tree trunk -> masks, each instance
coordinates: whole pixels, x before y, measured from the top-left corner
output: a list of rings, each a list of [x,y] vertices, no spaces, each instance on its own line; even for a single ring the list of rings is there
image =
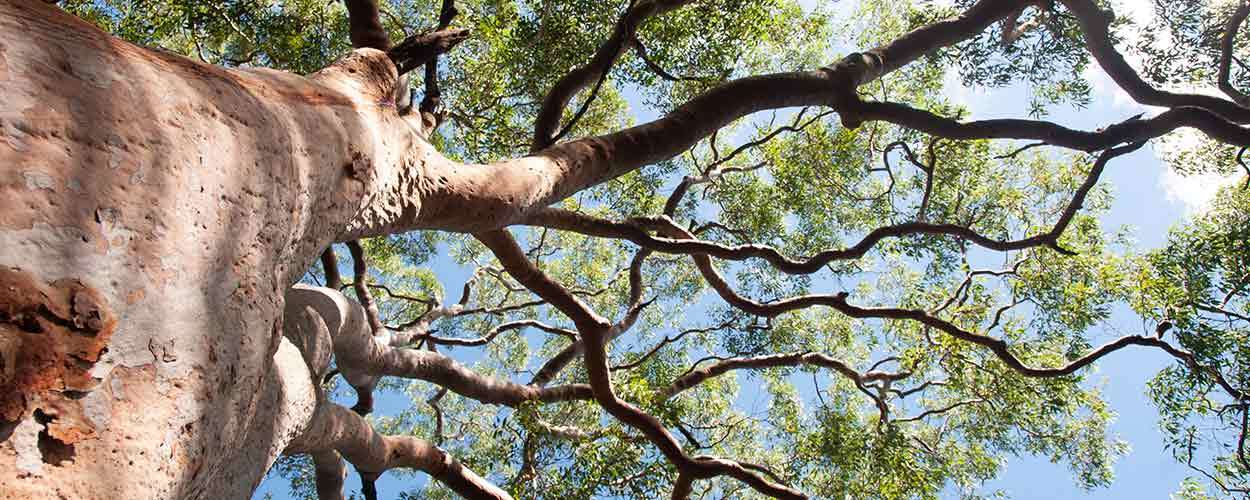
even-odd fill
[[[364,49],[308,78],[267,70],[224,70],[165,52],[131,46],[41,1],[0,0],[0,338],[0,498],[246,498],[276,457],[307,424],[315,403],[309,372],[297,349],[282,336],[283,294],[378,190],[379,172],[400,172],[402,153],[428,147],[412,124],[397,115],[389,97],[397,74],[383,52]]]

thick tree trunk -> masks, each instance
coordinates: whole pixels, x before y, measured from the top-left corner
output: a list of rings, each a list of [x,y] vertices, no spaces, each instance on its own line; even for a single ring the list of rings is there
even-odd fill
[[[243,498],[249,496],[275,457],[307,424],[315,403],[308,369],[296,348],[282,337],[283,294],[378,189],[378,174],[401,172],[402,153],[429,147],[389,101],[396,71],[382,52],[364,49],[308,78],[267,70],[228,71],[122,42],[42,1],[0,0],[0,431],[0,498]]]

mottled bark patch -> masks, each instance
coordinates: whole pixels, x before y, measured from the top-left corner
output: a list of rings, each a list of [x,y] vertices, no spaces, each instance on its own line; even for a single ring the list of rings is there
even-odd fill
[[[352,153],[351,161],[346,164],[344,168],[350,178],[358,180],[367,185],[372,183],[375,176],[374,172],[375,168],[372,162],[366,154],[356,151]]]
[[[56,392],[72,399],[93,388],[97,383],[88,372],[104,351],[116,324],[116,319],[97,291],[77,280],[63,279],[48,284],[17,268],[0,268],[0,420],[11,422],[21,419],[45,393]],[[82,418],[64,418],[54,437],[68,444],[92,433],[91,428]],[[46,416],[67,415],[64,409],[51,406],[42,410]],[[70,420],[83,423],[84,427],[71,424]]]
[[[6,54],[7,50],[4,44],[0,42],[0,81],[6,81],[9,77],[9,73]]]

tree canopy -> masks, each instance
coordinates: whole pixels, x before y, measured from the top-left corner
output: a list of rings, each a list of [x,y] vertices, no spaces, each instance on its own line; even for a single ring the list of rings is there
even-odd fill
[[[568,395],[498,399],[436,377],[386,376],[364,393],[333,373],[322,384],[334,399],[368,414],[372,391],[408,406],[368,421],[381,434],[419,437],[440,447],[486,481],[519,498],[662,497],[749,498],[800,494],[824,498],[978,497],[1011,456],[1033,453],[1067,465],[1082,488],[1105,486],[1127,446],[1108,430],[1115,410],[1105,402],[1092,367],[1105,356],[1136,356],[1155,349],[1175,360],[1148,384],[1168,449],[1191,476],[1176,494],[1184,498],[1229,497],[1250,492],[1250,464],[1245,456],[1250,360],[1250,190],[1241,181],[1222,189],[1209,210],[1168,231],[1164,245],[1143,249],[1128,231],[1100,222],[1116,192],[1101,176],[1122,157],[1150,143],[1179,173],[1243,173],[1250,117],[1250,36],[1241,28],[1250,4],[1242,0],[1155,0],[1153,24],[1142,26],[1103,0],[972,1],[629,0],[492,0],[343,2],[322,0],[140,1],[65,0],[61,7],[126,40],[232,68],[273,68],[307,75],[351,51],[362,6],[372,4],[389,41],[449,28],[469,30],[460,43],[411,76],[412,99],[438,126],[428,140],[466,169],[633,127],[659,117],[699,116],[690,103],[748,111],[769,86],[739,96],[728,91],[764,77],[860,66],[851,94],[740,113],[684,148],[507,221],[505,232],[414,230],[369,238],[325,254],[332,267],[309,269],[304,283],[335,287],[364,304],[381,330],[405,338],[400,348],[459,360],[455,368],[538,391],[568,389]],[[1046,120],[1055,109],[1091,105],[1090,67],[1096,66],[1152,113],[1080,132]],[[1028,117],[974,121],[946,92],[949,83],[1028,95]],[[318,498],[313,459],[293,454],[275,466],[302,497]],[[454,487],[440,480],[414,481],[401,498],[452,498]],[[1140,331],[1111,333],[1105,326],[1114,313],[1141,319]],[[367,497],[378,473],[362,470]],[[612,391],[579,389],[605,380]]]

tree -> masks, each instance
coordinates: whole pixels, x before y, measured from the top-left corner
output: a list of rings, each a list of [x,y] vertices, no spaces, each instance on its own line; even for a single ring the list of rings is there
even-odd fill
[[[971,496],[1010,453],[1037,453],[1068,463],[1082,486],[1105,485],[1123,445],[1106,432],[1112,413],[1087,375],[1099,359],[1153,349],[1176,360],[1150,386],[1175,457],[1196,472],[1181,496],[1232,495],[1250,488],[1245,452],[1250,305],[1250,190],[1227,187],[1212,211],[1173,231],[1164,247],[1144,250],[1098,224],[1112,194],[1100,177],[1120,157],[1192,130],[1199,145],[1171,151],[1180,170],[1235,172],[1250,141],[1244,1],[1159,1],[1157,23],[1131,41],[1124,34],[1144,29],[1097,0],[957,0],[952,3],[860,1],[847,16],[785,0],[635,0],[607,8],[600,2],[187,1],[129,2],[3,0],[0,4],[0,166],[0,474],[4,498],[243,498],[276,461],[318,498],[342,498],[347,461],[360,475],[369,499],[379,474],[409,468],[430,475],[425,495],[485,498],[552,496],[933,497],[949,486]],[[1055,106],[1087,105],[1093,93],[1082,74],[1092,61],[1134,100],[1156,110],[1088,132],[1044,120]],[[1029,119],[972,120],[941,94],[948,73],[973,86],[1026,88],[1032,97]],[[1119,308],[1141,317],[1146,329],[1094,346],[1096,327]],[[470,266],[456,303],[444,300],[434,261]],[[398,416],[371,418],[375,390],[423,398]],[[740,382],[769,400],[762,416],[735,405]],[[650,122],[631,124],[630,99],[660,111]],[[335,242],[349,249],[353,282],[342,282]],[[1224,95],[1176,90],[1212,86]]]

